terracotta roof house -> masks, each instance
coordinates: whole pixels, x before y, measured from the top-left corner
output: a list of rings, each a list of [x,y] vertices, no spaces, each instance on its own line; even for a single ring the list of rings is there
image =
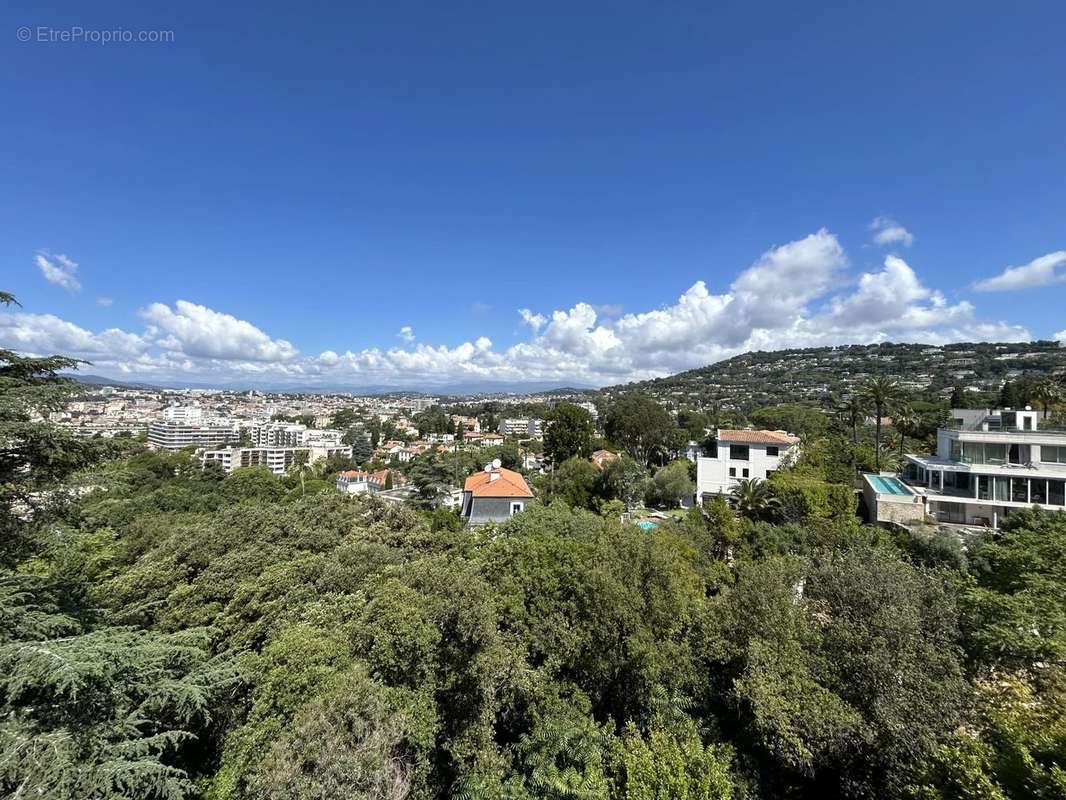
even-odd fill
[[[606,464],[619,458],[618,454],[613,452],[601,449],[592,453],[590,460],[595,467],[602,469]]]
[[[383,469],[371,473],[360,470],[352,470],[341,472],[338,476],[336,483],[337,490],[348,494],[371,493],[382,491],[389,487],[391,470]],[[393,484],[398,487],[403,485],[407,482],[400,473],[394,473],[393,478]]]
[[[728,494],[741,480],[752,479],[765,480],[783,466],[793,462],[798,455],[800,439],[784,431],[758,430],[748,429],[717,429],[715,437],[709,444],[705,453],[697,457],[696,503],[715,495]]]
[[[505,521],[523,510],[526,504],[532,500],[533,494],[522,475],[516,472],[500,467],[498,461],[487,465],[484,471],[471,475],[466,479],[462,497],[461,516],[471,525]]]

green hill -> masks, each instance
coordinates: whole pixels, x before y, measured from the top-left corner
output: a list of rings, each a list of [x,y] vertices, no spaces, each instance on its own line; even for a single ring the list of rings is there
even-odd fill
[[[1051,340],[1026,343],[964,343],[939,346],[920,344],[885,344],[793,349],[769,352],[752,352],[668,377],[601,389],[606,399],[630,391],[642,391],[668,405],[701,407],[715,403],[734,408],[781,403],[816,403],[828,396],[844,396],[870,375],[886,375],[895,379],[916,398],[931,399],[946,396],[956,384],[971,392],[997,393],[1004,381],[1042,375],[1066,375],[1066,349]]]

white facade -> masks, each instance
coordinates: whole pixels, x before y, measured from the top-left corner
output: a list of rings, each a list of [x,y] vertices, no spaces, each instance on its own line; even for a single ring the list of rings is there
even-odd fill
[[[239,426],[236,422],[207,424],[170,421],[159,421],[148,424],[148,444],[155,449],[175,451],[192,446],[200,447],[213,446],[237,441],[239,437]]]
[[[905,483],[922,498],[928,515],[944,522],[998,527],[1001,518],[1015,509],[1035,506],[1049,510],[1066,511],[1066,431],[1041,428],[1038,411],[953,410],[952,426],[938,430],[936,456],[907,455],[908,464],[901,476]]]
[[[543,434],[543,420],[532,418],[507,418],[501,420],[498,426],[498,432],[506,436],[524,437],[533,438],[541,438]]]
[[[263,466],[278,476],[286,475],[302,454],[306,454],[307,464],[335,455],[351,457],[351,447],[232,447],[207,450],[201,455],[201,463],[218,462],[224,471],[228,473],[242,467]]]
[[[343,433],[337,430],[309,428],[300,423],[272,422],[264,424],[251,426],[249,432],[251,444],[262,447],[300,447],[307,446],[330,447],[340,447]]]
[[[744,430],[740,431],[719,430],[710,454],[696,457],[697,468],[696,497],[697,502],[710,495],[727,494],[742,479],[765,479],[795,456],[798,448],[798,439],[780,432]]]
[[[197,406],[174,406],[164,409],[163,416],[166,421],[196,424],[200,423],[203,419],[203,410]]]

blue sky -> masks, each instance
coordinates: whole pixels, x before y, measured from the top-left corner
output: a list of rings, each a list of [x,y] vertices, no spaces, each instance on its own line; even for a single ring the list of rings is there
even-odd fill
[[[431,385],[475,379],[609,383],[684,369],[749,349],[853,341],[1066,338],[1066,5],[1059,3],[796,4],[386,3],[329,8],[319,4],[41,3],[1,10],[0,255],[3,288],[16,293],[24,307],[0,315],[0,344],[31,352],[70,352],[94,359],[94,372],[127,377],[344,385]],[[84,31],[172,31],[167,43],[41,41],[79,25]]]

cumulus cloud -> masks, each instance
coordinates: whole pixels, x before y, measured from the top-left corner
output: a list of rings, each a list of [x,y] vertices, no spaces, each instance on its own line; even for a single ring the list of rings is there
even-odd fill
[[[34,259],[43,276],[48,282],[72,292],[81,290],[81,285],[75,274],[79,265],[64,254],[52,254],[46,251],[41,251],[36,254]]]
[[[143,337],[113,328],[95,333],[50,314],[17,313],[0,314],[0,344],[8,348],[39,355],[63,354],[81,358],[127,358],[139,356],[149,348],[150,342]]]
[[[1066,330],[1055,333],[1053,338],[1063,344],[1066,344]]]
[[[901,244],[908,247],[913,244],[914,236],[903,226],[891,218],[883,216],[879,216],[870,223],[869,228],[873,233],[872,238],[875,244],[883,246],[895,244]]]
[[[37,353],[65,352],[92,358],[101,371],[234,383],[258,381],[275,385],[332,386],[390,385],[423,387],[468,381],[546,381],[602,385],[659,376],[717,361],[745,351],[884,341],[944,343],[959,341],[1025,341],[1033,338],[1025,328],[1006,321],[980,318],[971,302],[951,302],[940,292],[924,284],[916,270],[900,256],[888,255],[879,267],[855,276],[848,273],[848,259],[836,236],[824,229],[768,250],[719,289],[699,279],[667,305],[647,310],[606,317],[593,303],[580,302],[567,309],[517,309],[528,334],[521,342],[499,349],[485,335],[452,346],[415,341],[410,325],[401,329],[402,345],[388,348],[334,348],[303,356],[287,341],[273,337],[248,321],[187,301],[152,304],[141,312],[147,326],[141,334],[112,330],[94,333],[49,315],[0,314],[0,345]]]
[[[517,311],[521,317],[523,322],[531,328],[535,332],[539,331],[547,321],[546,317],[541,314],[537,314],[526,308],[522,308]]]
[[[1041,256],[1022,266],[1009,266],[999,275],[976,282],[973,288],[978,291],[1007,291],[1039,287],[1066,281],[1066,251],[1060,250]]]
[[[231,315],[183,300],[178,300],[172,308],[162,303],[154,303],[141,311],[141,315],[149,324],[149,335],[153,336],[161,349],[193,357],[229,360],[241,359],[251,361],[282,361],[294,358],[297,354],[296,348],[286,340],[272,338],[254,325]]]

